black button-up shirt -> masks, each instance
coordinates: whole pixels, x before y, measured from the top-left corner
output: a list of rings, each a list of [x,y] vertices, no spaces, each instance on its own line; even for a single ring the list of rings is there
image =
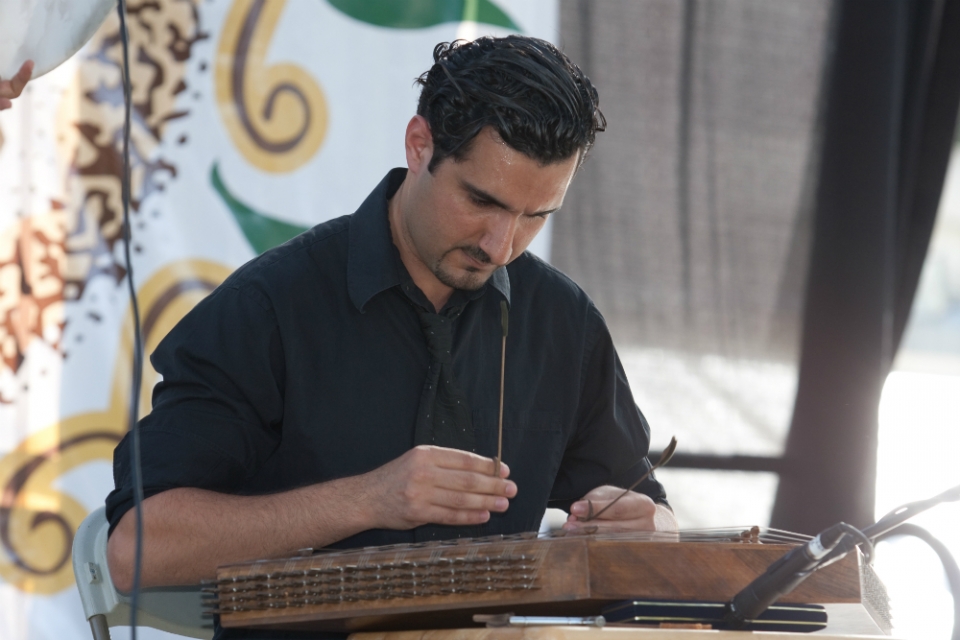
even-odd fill
[[[238,494],[264,494],[367,472],[397,458],[413,446],[418,407],[430,359],[414,304],[433,310],[404,267],[391,238],[386,205],[403,180],[405,170],[392,170],[354,214],[323,223],[244,265],[183,318],[152,354],[152,363],[163,378],[154,391],[154,410],[140,422],[145,497],[176,487],[193,487]],[[648,469],[649,426],[635,404],[605,323],[592,302],[568,277],[526,252],[474,292],[455,292],[443,310],[454,324],[452,361],[457,382],[471,407],[477,454],[496,456],[501,354],[500,300],[509,302],[510,328],[507,342],[503,456],[519,489],[506,514],[494,513],[486,524],[461,531],[472,536],[536,530],[547,505],[564,508],[602,484],[628,486]],[[116,449],[114,464],[116,489],[107,497],[107,516],[113,528],[133,503],[127,437]],[[419,535],[414,531],[367,530],[335,545],[349,547],[415,542]],[[637,488],[661,503],[666,499],[661,484],[650,478]]]

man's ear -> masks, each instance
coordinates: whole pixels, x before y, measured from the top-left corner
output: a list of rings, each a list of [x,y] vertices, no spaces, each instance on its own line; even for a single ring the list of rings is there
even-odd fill
[[[405,147],[408,170],[415,175],[427,171],[433,154],[433,139],[428,122],[422,116],[416,115],[408,123],[405,135]]]

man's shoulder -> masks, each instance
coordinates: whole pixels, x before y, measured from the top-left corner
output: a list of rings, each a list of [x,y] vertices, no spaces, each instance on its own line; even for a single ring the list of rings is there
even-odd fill
[[[546,296],[556,303],[585,307],[592,307],[593,303],[586,292],[566,274],[527,250],[507,267],[511,285],[511,297],[515,294],[519,296]]]
[[[259,255],[237,269],[222,283],[221,288],[235,289],[259,297],[265,296],[269,298],[284,291],[295,291],[301,287],[314,284],[325,274],[329,277],[345,269],[348,243],[348,234],[351,216],[346,215],[320,223],[286,242]]]
[[[523,310],[532,322],[548,322],[556,329],[569,332],[569,335],[584,335],[589,343],[608,330],[605,319],[592,299],[574,280],[557,268],[549,264],[530,252],[526,252],[508,267],[511,291],[511,309]]]

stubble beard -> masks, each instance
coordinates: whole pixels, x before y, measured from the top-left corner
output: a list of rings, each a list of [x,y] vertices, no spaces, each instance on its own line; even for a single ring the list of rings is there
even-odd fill
[[[456,251],[463,251],[475,259],[486,264],[491,264],[492,262],[488,254],[478,247],[472,246],[464,246],[451,249],[444,253],[433,265],[432,272],[442,284],[457,290],[468,291],[475,291],[482,288],[491,275],[470,267],[464,269],[465,273],[456,273],[445,264],[446,258]]]

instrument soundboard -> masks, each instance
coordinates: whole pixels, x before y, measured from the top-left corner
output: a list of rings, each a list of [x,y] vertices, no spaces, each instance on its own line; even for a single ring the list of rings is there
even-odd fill
[[[637,598],[698,601],[727,601],[791,548],[809,538],[795,534],[756,528],[744,529],[594,535],[530,534],[334,551],[312,551],[294,558],[264,560],[221,567],[215,580],[205,586],[210,611],[219,615],[221,626],[284,629],[341,631],[469,627],[474,613],[514,612],[520,615],[594,616],[608,603]],[[861,603],[861,582],[858,555],[853,554],[817,572],[781,601],[811,603]]]

